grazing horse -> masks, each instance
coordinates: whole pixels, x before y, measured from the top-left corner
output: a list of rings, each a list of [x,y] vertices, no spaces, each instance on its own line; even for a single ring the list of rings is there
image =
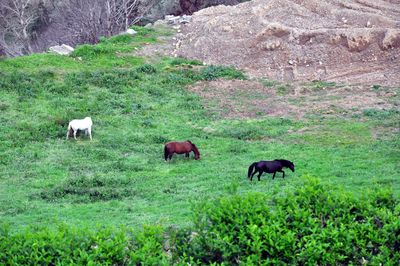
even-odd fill
[[[173,155],[173,153],[181,154],[185,154],[186,157],[189,157],[189,154],[192,150],[194,153],[194,159],[197,160],[200,158],[200,153],[195,144],[194,144],[190,141],[188,140],[184,142],[170,142],[165,144],[164,149],[164,157],[166,161],[171,159]]]
[[[294,164],[290,161],[282,159],[276,159],[273,161],[263,161],[255,162],[251,164],[248,170],[248,178],[252,181],[253,176],[258,172],[258,181],[260,181],[260,178],[263,172],[269,173],[273,173],[273,178],[271,179],[274,179],[276,172],[282,172],[283,174],[283,178],[285,177],[285,173],[282,169],[285,167],[291,169],[293,173],[295,171],[294,166]]]
[[[72,129],[73,133],[73,134],[75,141],[76,139],[76,135],[78,130],[84,130],[86,135],[88,135],[90,136],[90,140],[92,140],[91,129],[93,122],[92,124],[92,120],[90,117],[86,117],[83,119],[75,119],[69,122],[67,134],[66,139],[68,139]]]

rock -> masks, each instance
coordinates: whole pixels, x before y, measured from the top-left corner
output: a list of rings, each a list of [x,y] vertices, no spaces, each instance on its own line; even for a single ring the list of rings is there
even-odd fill
[[[134,30],[132,29],[127,29],[126,32],[127,34],[134,35],[138,33]]]
[[[191,22],[191,16],[187,15],[180,16],[168,15],[164,18],[163,22],[164,24],[173,25],[187,24],[187,23]]]
[[[56,53],[60,55],[67,55],[71,54],[74,50],[74,48],[68,45],[63,44],[59,46],[53,46],[49,48],[49,51],[52,52]]]

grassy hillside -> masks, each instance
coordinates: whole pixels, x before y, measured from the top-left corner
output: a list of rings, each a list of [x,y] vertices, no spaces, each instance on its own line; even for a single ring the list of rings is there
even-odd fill
[[[245,78],[243,74],[233,69],[223,67],[203,66],[198,62],[174,58],[161,58],[149,65],[144,58],[133,56],[133,51],[148,43],[156,42],[159,35],[172,34],[166,30],[136,29],[140,33],[134,37],[123,35],[103,40],[99,45],[78,47],[71,58],[49,54],[39,54],[0,61],[0,220],[9,224],[16,230],[28,225],[52,226],[63,222],[69,225],[123,225],[134,226],[157,223],[182,226],[190,224],[191,206],[218,196],[234,194],[242,195],[254,191],[268,194],[285,189],[290,190],[302,184],[302,176],[316,176],[324,183],[339,184],[357,195],[384,185],[392,188],[396,196],[400,195],[399,167],[400,147],[398,111],[369,110],[356,117],[331,117],[315,116],[300,120],[269,117],[261,114],[257,119],[225,119],[216,113],[204,108],[204,101],[184,88],[197,81],[224,78]],[[250,182],[246,177],[248,166],[255,160],[285,158],[295,162],[296,173],[287,172],[286,179],[263,176],[261,182]],[[201,159],[197,161],[176,155],[168,164],[163,159],[163,144],[168,141],[188,139],[195,143],[201,152]],[[93,120],[93,142],[81,135],[77,141],[65,139],[68,120],[90,116]],[[378,138],[372,133],[380,129],[384,134]]]

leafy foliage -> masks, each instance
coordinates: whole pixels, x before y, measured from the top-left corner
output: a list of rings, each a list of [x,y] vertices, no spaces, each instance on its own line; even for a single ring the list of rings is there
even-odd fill
[[[66,264],[81,265],[167,265],[168,260],[163,252],[162,245],[162,229],[156,226],[146,227],[142,231],[134,232],[125,228],[101,228],[94,230],[86,228],[82,229],[66,226],[60,226],[56,229],[40,228],[30,228],[17,233],[12,233],[9,227],[3,224],[0,228],[0,264],[5,265],[62,265]]]
[[[290,264],[305,264],[309,263],[321,265],[347,264],[358,264],[363,261],[375,264],[383,263],[396,264],[400,258],[399,248],[400,244],[400,203],[389,190],[380,190],[369,193],[360,198],[332,186],[322,185],[318,179],[308,178],[303,184],[294,190],[283,193],[277,193],[271,198],[264,194],[252,193],[245,196],[238,195],[221,198],[213,202],[206,202],[198,207],[195,212],[195,225],[192,231],[180,232],[176,237],[177,256],[184,256],[192,260],[207,264],[218,263],[229,265],[246,264],[251,265],[260,263],[273,265]]]
[[[145,226],[143,230],[135,231],[124,228],[79,229],[63,225],[55,229],[41,228],[31,228],[18,232],[13,232],[5,225],[0,226],[0,264],[63,264],[67,262],[77,264],[128,265],[160,265],[189,263],[196,264],[229,265],[280,264],[302,265],[309,263],[321,265],[370,263],[374,265],[381,264],[396,264],[400,258],[400,202],[389,189],[377,189],[359,197],[344,191],[341,187],[322,184],[318,179],[307,177],[298,188],[281,192],[276,191],[272,196],[262,193],[237,194],[237,183],[232,190],[233,195],[221,197],[212,201],[204,201],[194,209],[193,226],[186,228],[172,228],[165,230],[157,226]],[[166,193],[172,193],[176,186],[172,186]]]

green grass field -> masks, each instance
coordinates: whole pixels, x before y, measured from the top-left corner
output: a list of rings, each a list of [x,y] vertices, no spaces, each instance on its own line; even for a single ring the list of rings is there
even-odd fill
[[[95,46],[80,46],[70,58],[45,53],[0,61],[0,219],[16,230],[31,225],[53,226],[62,223],[81,226],[122,225],[137,227],[144,224],[155,224],[184,226],[190,224],[191,208],[202,201],[208,201],[221,195],[240,194],[256,191],[268,194],[300,185],[304,176],[316,177],[327,183],[342,186],[358,195],[381,186],[391,187],[396,196],[400,197],[399,163],[400,159],[399,110],[370,110],[353,117],[331,116],[314,116],[300,120],[262,116],[255,119],[227,119],[205,108],[202,98],[184,88],[200,80],[244,78],[241,73],[230,68],[198,66],[200,62],[161,57],[158,62],[148,65],[145,58],[134,56],[131,51],[145,44],[155,42],[158,35],[172,34],[165,30],[159,31],[138,28],[138,37],[119,36],[106,40]],[[288,177],[271,179],[271,175],[262,176],[261,182],[249,182],[246,176],[248,167],[253,161],[284,158],[295,162],[296,172],[286,171]],[[201,152],[201,159],[197,161],[176,155],[168,164],[163,159],[164,142],[188,139],[195,143]],[[81,135],[77,141],[65,139],[68,120],[90,116],[93,120],[93,142]],[[372,133],[378,130],[384,132],[378,138]],[[302,127],[311,129],[303,132]]]

